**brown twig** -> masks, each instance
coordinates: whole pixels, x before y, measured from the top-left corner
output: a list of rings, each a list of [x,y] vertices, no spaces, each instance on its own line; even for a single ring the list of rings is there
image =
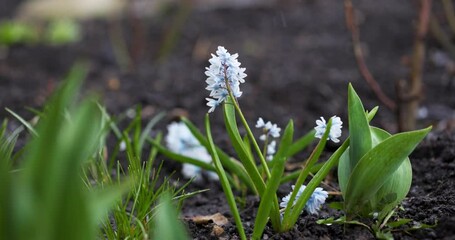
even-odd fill
[[[414,130],[416,126],[416,120],[415,120],[422,93],[422,75],[425,56],[425,38],[427,34],[431,17],[431,0],[421,0],[420,13],[419,12],[418,25],[416,31],[414,43],[413,54],[411,64],[411,69],[409,81],[406,82],[402,80],[398,82],[397,89],[399,103],[398,110],[398,118],[399,130],[402,131]]]
[[[431,15],[430,18],[430,24],[429,29],[432,35],[439,43],[450,55],[453,58],[455,58],[455,47],[451,41],[450,36],[445,32],[441,26],[441,25],[437,18],[433,15]]]
[[[359,30],[356,22],[356,18],[351,0],[344,0],[345,15],[347,28],[351,33],[353,48],[354,53],[359,70],[361,74],[373,91],[379,100],[388,108],[393,111],[397,108],[395,102],[386,95],[385,95],[380,86],[375,79],[369,70],[365,62],[364,56],[361,47]]]
[[[442,0],[442,2],[445,14],[450,28],[452,32],[452,34],[455,34],[455,16],[454,7],[452,1],[453,0]]]

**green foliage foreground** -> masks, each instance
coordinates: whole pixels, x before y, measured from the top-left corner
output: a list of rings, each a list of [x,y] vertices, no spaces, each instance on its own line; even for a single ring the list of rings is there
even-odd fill
[[[157,185],[155,177],[150,182],[151,164],[146,166],[141,164],[139,147],[127,149],[127,155],[131,157],[128,166],[129,172],[118,170],[116,180],[112,181],[104,159],[105,139],[109,126],[113,126],[94,99],[90,98],[77,103],[77,94],[85,74],[85,66],[77,65],[71,71],[68,78],[53,96],[40,114],[37,125],[25,124],[29,131],[34,134],[21,150],[15,150],[16,141],[21,129],[8,133],[6,120],[0,129],[0,239],[40,239],[44,240],[61,239],[93,239],[102,238],[115,239],[133,237],[147,239],[154,234],[160,237],[160,233],[150,230],[145,232],[139,226],[146,224],[152,226],[156,214],[162,217],[172,231],[177,232],[178,239],[186,239],[181,223],[177,220],[175,210],[171,206],[170,197],[163,198],[162,203],[158,204],[161,193],[169,193],[174,199],[179,191],[170,187],[166,180],[163,185]],[[113,209],[116,216],[129,216],[116,222],[117,226],[110,226],[109,217],[114,215],[108,214]],[[140,213],[125,206],[132,205],[143,212]],[[119,234],[121,227],[126,227],[128,233]],[[128,144],[138,146],[139,141],[131,140]],[[124,131],[122,138],[127,138],[129,131]],[[148,221],[137,221],[136,215]],[[102,225],[109,225],[103,231],[99,231]],[[179,195],[180,200],[189,195]],[[101,173],[97,179],[94,173]],[[125,200],[120,197],[127,193]],[[154,196],[146,201],[142,199]],[[145,143],[144,138],[140,142]]]

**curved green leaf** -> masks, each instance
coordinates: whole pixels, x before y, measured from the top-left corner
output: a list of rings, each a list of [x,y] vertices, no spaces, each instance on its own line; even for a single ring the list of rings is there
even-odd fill
[[[353,170],[347,184],[345,198],[347,211],[351,212],[354,208],[371,199],[384,184],[400,166],[405,161],[407,157],[414,149],[417,145],[427,134],[431,130],[431,126],[422,130],[400,133],[390,137],[385,140],[372,149],[363,156]]]
[[[371,135],[369,129],[369,125],[367,117],[362,103],[359,97],[355,91],[351,84],[349,84],[348,91],[348,110],[349,126],[350,138],[349,161],[350,161],[349,168],[351,171],[355,167],[360,159],[372,148]]]
[[[226,128],[232,144],[237,154],[249,176],[253,182],[259,195],[263,195],[265,188],[265,184],[262,178],[254,161],[246,148],[245,148],[243,140],[238,130],[235,115],[235,109],[229,97],[224,105],[224,116]]]

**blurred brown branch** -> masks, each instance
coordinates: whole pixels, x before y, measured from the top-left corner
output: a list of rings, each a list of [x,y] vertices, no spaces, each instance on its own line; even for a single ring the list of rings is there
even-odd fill
[[[385,95],[380,86],[375,79],[369,70],[365,62],[364,56],[361,47],[359,30],[357,25],[356,18],[351,0],[344,0],[345,15],[347,28],[351,33],[353,48],[358,67],[361,74],[373,91],[379,100],[388,108],[393,111],[397,108],[395,102],[386,95]]]
[[[398,126],[400,131],[405,131],[414,130],[416,127],[416,117],[420,101],[422,97],[422,75],[425,56],[425,39],[428,31],[431,14],[431,4],[432,0],[421,0],[420,10],[419,14],[418,21],[414,42],[413,55],[411,61],[411,69],[410,76],[408,81],[400,80],[397,84],[398,106]]]

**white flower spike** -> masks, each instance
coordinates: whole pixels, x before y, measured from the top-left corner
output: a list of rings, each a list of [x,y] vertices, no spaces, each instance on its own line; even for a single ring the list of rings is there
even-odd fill
[[[338,143],[340,139],[337,139],[341,136],[342,130],[341,132],[343,122],[341,121],[340,117],[334,116],[331,117],[332,121],[332,124],[330,130],[329,135],[327,140],[331,140],[336,143]],[[320,120],[316,120],[317,125],[314,129],[316,130],[315,137],[318,138],[322,138],[322,137],[326,130],[327,125],[325,119],[322,117],[320,117]]]
[[[245,82],[244,78],[248,75],[245,74],[245,68],[240,68],[241,63],[237,61],[238,54],[230,54],[223,46],[219,46],[216,52],[216,55],[212,54],[212,58],[209,59],[210,65],[206,69],[205,73],[207,77],[206,83],[209,85],[205,88],[210,91],[210,98],[205,98],[208,102],[207,104],[210,108],[208,112],[210,113],[214,111],[217,106],[224,102],[229,94],[229,89],[235,98],[241,97],[242,93],[240,90],[240,84]]]
[[[317,187],[314,191],[308,200],[305,205],[305,210],[310,214],[318,214],[318,212],[328,196],[328,192],[324,191],[321,187]],[[280,203],[280,207],[285,207],[288,205],[292,192],[286,196],[282,198],[282,202]],[[305,185],[302,185],[299,190],[294,201],[293,206],[295,205],[306,187]],[[294,189],[295,185],[292,185],[292,189]]]

